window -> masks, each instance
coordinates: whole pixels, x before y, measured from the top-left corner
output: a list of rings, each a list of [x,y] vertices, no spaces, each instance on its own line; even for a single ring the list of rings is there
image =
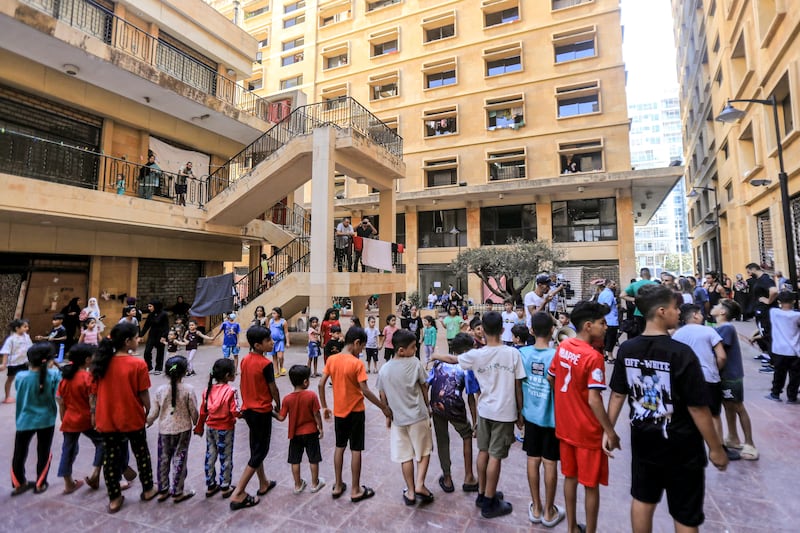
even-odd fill
[[[292,27],[304,22],[305,20],[305,14],[301,14],[296,16],[289,18],[283,20],[283,27],[284,29]]]
[[[286,66],[297,63],[303,61],[304,55],[302,51],[297,53],[288,55],[281,58],[281,66]]]
[[[349,48],[349,42],[345,42],[326,47],[322,49],[323,65],[323,70],[341,67],[348,64]]]
[[[455,209],[453,210],[423,211],[417,213],[418,221],[418,248],[426,248],[467,246],[466,215],[466,209]],[[454,228],[460,231],[450,233]]]
[[[486,160],[488,167],[488,178],[490,181],[514,179],[524,179],[526,176],[526,152],[523,147],[522,149],[508,150],[500,152],[493,152],[489,153]]]
[[[374,101],[392,97],[399,95],[399,74],[398,70],[393,72],[369,77],[370,93],[370,99]]]
[[[393,28],[391,29],[373,33],[369,36],[370,52],[370,57],[376,57],[397,52],[399,49],[399,28]]]
[[[450,186],[458,184],[458,162],[457,158],[446,158],[448,159],[426,160],[423,167],[426,179],[425,186],[430,187]]]
[[[521,44],[520,42],[484,50],[483,55],[486,67],[485,75],[488,77],[522,71],[522,53]]]
[[[731,54],[731,67],[730,76],[733,86],[734,91],[738,92],[739,88],[744,85],[749,77],[752,73],[752,69],[749,68],[745,42],[744,30],[739,35]]]
[[[339,67],[344,66],[348,64],[348,54],[341,54],[340,55],[328,57],[325,58],[325,69],[330,69]]]
[[[516,205],[492,207],[483,207],[480,212],[481,246],[507,244],[511,239],[519,238],[532,241],[537,239],[537,228],[536,207],[534,203],[524,205]]]
[[[452,85],[457,83],[456,61],[455,57],[447,59],[428,63],[422,65],[422,70],[424,77],[425,88],[429,89]]]
[[[455,11],[445,13],[422,19],[422,26],[424,39],[424,43],[428,43],[449,38],[454,37],[456,33],[455,22]]]
[[[305,4],[306,4],[305,0],[299,0],[284,5],[284,12],[285,14],[299,10],[305,8]]]
[[[772,233],[770,211],[768,210],[756,215],[758,244],[760,264],[762,267],[770,270],[774,268],[774,249]]]
[[[486,100],[485,105],[487,116],[487,129],[491,131],[497,129],[503,129],[508,128],[517,129],[525,125],[523,107],[524,103],[522,94]]]
[[[374,45],[372,49],[373,53],[372,56],[375,57],[399,51],[398,50],[398,43],[397,39],[385,42]]]
[[[281,90],[291,89],[292,88],[297,87],[303,84],[303,77],[304,76],[300,75],[295,77],[287,79],[281,80],[279,86]]]
[[[596,26],[590,26],[556,34],[553,35],[553,41],[555,60],[556,64],[596,56]]]
[[[320,95],[321,99],[324,103],[324,110],[331,110],[343,107],[347,104],[347,97],[349,93],[349,87],[347,83],[344,83],[324,88],[321,90]]]
[[[559,143],[559,172],[563,173],[567,172],[570,168],[577,168],[576,172],[583,172],[602,171],[604,167],[603,158],[603,140],[587,140],[583,141],[566,143]]]
[[[251,91],[259,90],[259,89],[263,88],[263,81],[262,77],[257,79],[251,80],[248,83],[248,90]]]
[[[553,242],[591,242],[613,240],[617,239],[616,203],[614,198],[605,198],[601,199],[584,199],[552,202]]]
[[[551,10],[555,11],[556,10],[562,9],[579,5],[593,2],[595,0],[551,0]]]
[[[484,11],[484,26],[485,28],[518,21],[520,19],[519,14],[519,4],[517,0],[483,0],[482,7]]]
[[[387,7],[395,4],[399,4],[401,0],[367,0],[366,5],[366,11],[368,12],[385,7]]]
[[[261,48],[265,48],[269,46],[269,31],[259,33],[256,37],[259,42],[258,43],[258,47]]]
[[[293,39],[282,43],[282,51],[287,51],[304,45],[304,37],[298,37],[300,38]]]
[[[246,20],[253,17],[269,12],[270,8],[269,3],[265,6],[254,10],[244,12],[244,19]]]
[[[570,117],[579,115],[595,113],[600,111],[600,101],[599,82],[595,81],[581,85],[557,88],[556,94],[558,109],[558,118]]]
[[[457,122],[457,106],[443,108],[435,110],[425,111],[423,114],[423,118],[425,130],[425,137],[433,137],[454,134],[458,133]]]
[[[331,2],[320,2],[319,9],[319,26],[323,27],[350,19],[352,15],[351,7],[351,0],[335,0]]]
[[[791,89],[788,74],[784,74],[776,86],[772,93],[775,98],[778,108],[778,121],[782,139],[790,133],[794,131],[794,120],[792,106]]]
[[[733,187],[732,183],[728,183],[725,187],[726,194],[726,198],[727,202],[732,202],[734,197],[733,191]]]

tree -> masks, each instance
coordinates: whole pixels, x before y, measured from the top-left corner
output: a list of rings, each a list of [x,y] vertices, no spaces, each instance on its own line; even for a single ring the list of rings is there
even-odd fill
[[[691,253],[680,254],[676,253],[670,253],[665,256],[663,268],[671,273],[682,274],[693,271],[693,261]]]
[[[491,291],[503,301],[510,299],[516,302],[521,301],[521,291],[540,272],[557,269],[563,258],[563,252],[546,241],[525,241],[521,239],[514,239],[504,246],[488,246],[463,250],[451,263],[450,267],[457,275],[465,271],[477,275]]]

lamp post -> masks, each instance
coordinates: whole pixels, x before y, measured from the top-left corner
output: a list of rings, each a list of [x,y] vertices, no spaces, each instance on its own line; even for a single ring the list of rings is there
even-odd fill
[[[461,249],[460,240],[460,235],[461,231],[455,226],[448,232],[454,237],[457,242],[458,250],[458,255],[460,256]],[[461,294],[461,278],[460,273],[457,278],[457,283],[458,293]]]
[[[696,187],[692,187],[687,197],[692,198],[699,196],[697,192],[699,190],[708,191],[714,193],[714,209],[716,220],[716,247],[717,263],[715,266],[718,271],[718,276],[722,277],[723,269],[720,220],[719,211],[720,206],[718,201],[717,190],[714,188],[700,186]],[[708,221],[704,219],[707,223]]]
[[[739,102],[746,103],[754,103],[772,106],[776,139],[779,168],[778,179],[780,188],[785,241],[786,245],[787,262],[792,291],[797,291],[798,282],[794,240],[792,228],[789,191],[788,186],[788,177],[785,171],[783,153],[783,149],[780,132],[777,100],[773,94],[767,99],[729,99],[725,107],[715,120],[725,123],[739,122],[747,113],[735,108],[730,104]],[[770,180],[759,180],[758,185],[768,185]],[[753,180],[751,184],[756,185]]]

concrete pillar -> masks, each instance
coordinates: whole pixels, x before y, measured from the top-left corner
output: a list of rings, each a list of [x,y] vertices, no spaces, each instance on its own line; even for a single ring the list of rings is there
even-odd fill
[[[403,260],[406,267],[406,292],[422,291],[426,294],[420,294],[420,298],[425,298],[427,294],[424,289],[419,287],[418,250],[418,227],[417,206],[410,205],[405,208],[405,244],[405,250]]]
[[[627,280],[637,277],[635,255],[633,212],[632,189],[618,189],[616,196],[616,207],[618,251],[620,275],[620,280]]]
[[[102,257],[98,256],[90,256],[90,264],[88,286],[88,297],[95,297],[99,298],[101,290],[100,281],[102,266]]]
[[[116,177],[114,172],[115,166],[108,163],[101,164],[98,177],[98,190],[112,192],[116,192]],[[101,153],[106,154],[112,154],[112,150],[114,133],[114,120],[107,118],[104,120],[101,135]]]
[[[359,319],[363,327],[367,327],[366,316],[366,305],[368,297],[366,296],[351,296],[352,308],[352,317]]]
[[[478,248],[481,246],[480,237],[480,207],[478,203],[474,202],[468,202],[466,210],[466,228],[458,228],[466,231],[467,244],[466,248]],[[472,296],[476,303],[482,303],[483,299],[482,282],[478,276],[467,273],[467,287],[461,286],[462,296],[465,294]]]
[[[380,239],[384,241],[395,242],[396,234],[396,193],[394,187],[379,191],[379,206],[378,211],[381,226],[380,231]],[[380,320],[381,324],[385,323],[385,317],[389,314],[394,313],[395,307],[395,293],[381,293],[378,300]]]
[[[552,202],[547,198],[537,197],[535,200],[537,224],[537,240],[544,241],[552,241]]]
[[[334,219],[334,207],[335,133],[332,127],[318,128],[313,131],[311,194],[311,202],[314,208],[311,223],[310,254],[310,297],[309,314],[321,317],[330,306],[332,295],[329,288],[328,278],[333,262],[333,232],[331,226]]]

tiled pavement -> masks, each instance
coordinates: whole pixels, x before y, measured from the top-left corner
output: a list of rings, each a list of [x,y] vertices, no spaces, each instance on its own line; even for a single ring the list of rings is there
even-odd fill
[[[335,501],[330,498],[334,438],[332,424],[326,425],[321,473],[329,485],[318,494],[293,495],[290,469],[286,462],[288,443],[285,424],[274,423],[272,447],[266,463],[267,476],[279,483],[255,508],[231,512],[221,496],[205,499],[203,471],[204,440],[193,436],[189,454],[189,475],[185,486],[199,493],[192,499],[180,504],[138,501],[139,484],[127,491],[125,506],[117,515],[107,515],[104,485],[99,492],[84,488],[68,497],[61,494],[62,482],[56,475],[62,437],[56,432],[49,491],[41,495],[30,493],[11,499],[10,484],[0,494],[0,531],[40,531],[48,527],[63,531],[227,531],[334,531],[548,531],[542,526],[534,527],[528,522],[526,509],[529,499],[525,470],[525,457],[518,443],[513,446],[509,457],[504,463],[499,487],[514,506],[513,514],[494,520],[482,519],[472,496],[460,491],[446,495],[438,488],[439,464],[433,457],[427,480],[437,500],[426,507],[407,508],[401,500],[402,482],[399,467],[389,461],[388,436],[380,410],[367,404],[367,448],[363,457],[362,482],[376,489],[375,498],[354,505],[347,496]],[[800,476],[800,406],[775,403],[764,399],[772,376],[759,374],[752,348],[744,344],[746,403],[754,424],[755,439],[762,458],[757,462],[733,462],[725,473],[708,468],[704,531],[737,533],[798,531],[800,500],[796,491]],[[624,445],[610,464],[610,485],[601,490],[600,532],[629,531],[629,442],[627,426],[621,419],[617,429]],[[0,463],[10,468],[14,429],[14,407],[0,404],[0,424],[3,428]],[[197,357],[199,374],[186,380],[198,391],[206,385],[202,376],[219,353],[219,347],[202,347]],[[234,480],[239,476],[247,458],[247,426],[241,421],[237,426],[234,462]],[[91,443],[81,440],[82,449],[75,466],[76,477],[90,472]],[[299,337],[287,354],[287,365],[305,362],[304,344]],[[656,513],[655,531],[673,531],[664,501]],[[459,442],[452,441],[456,487],[461,481]],[[147,431],[151,452],[156,452],[157,426]],[[283,395],[292,389],[286,377],[278,380]],[[752,329],[752,323],[736,324],[744,336]],[[345,480],[349,482],[349,455],[345,457]],[[154,387],[166,381],[160,376],[153,376]],[[27,472],[34,472],[34,459],[31,453]],[[561,479],[556,502],[563,503]],[[253,494],[258,487],[254,479],[248,490]],[[553,530],[566,531],[564,522]],[[579,509],[582,509],[582,491],[579,491]],[[374,387],[375,375],[370,375],[370,385]],[[307,480],[307,464],[301,470]]]

